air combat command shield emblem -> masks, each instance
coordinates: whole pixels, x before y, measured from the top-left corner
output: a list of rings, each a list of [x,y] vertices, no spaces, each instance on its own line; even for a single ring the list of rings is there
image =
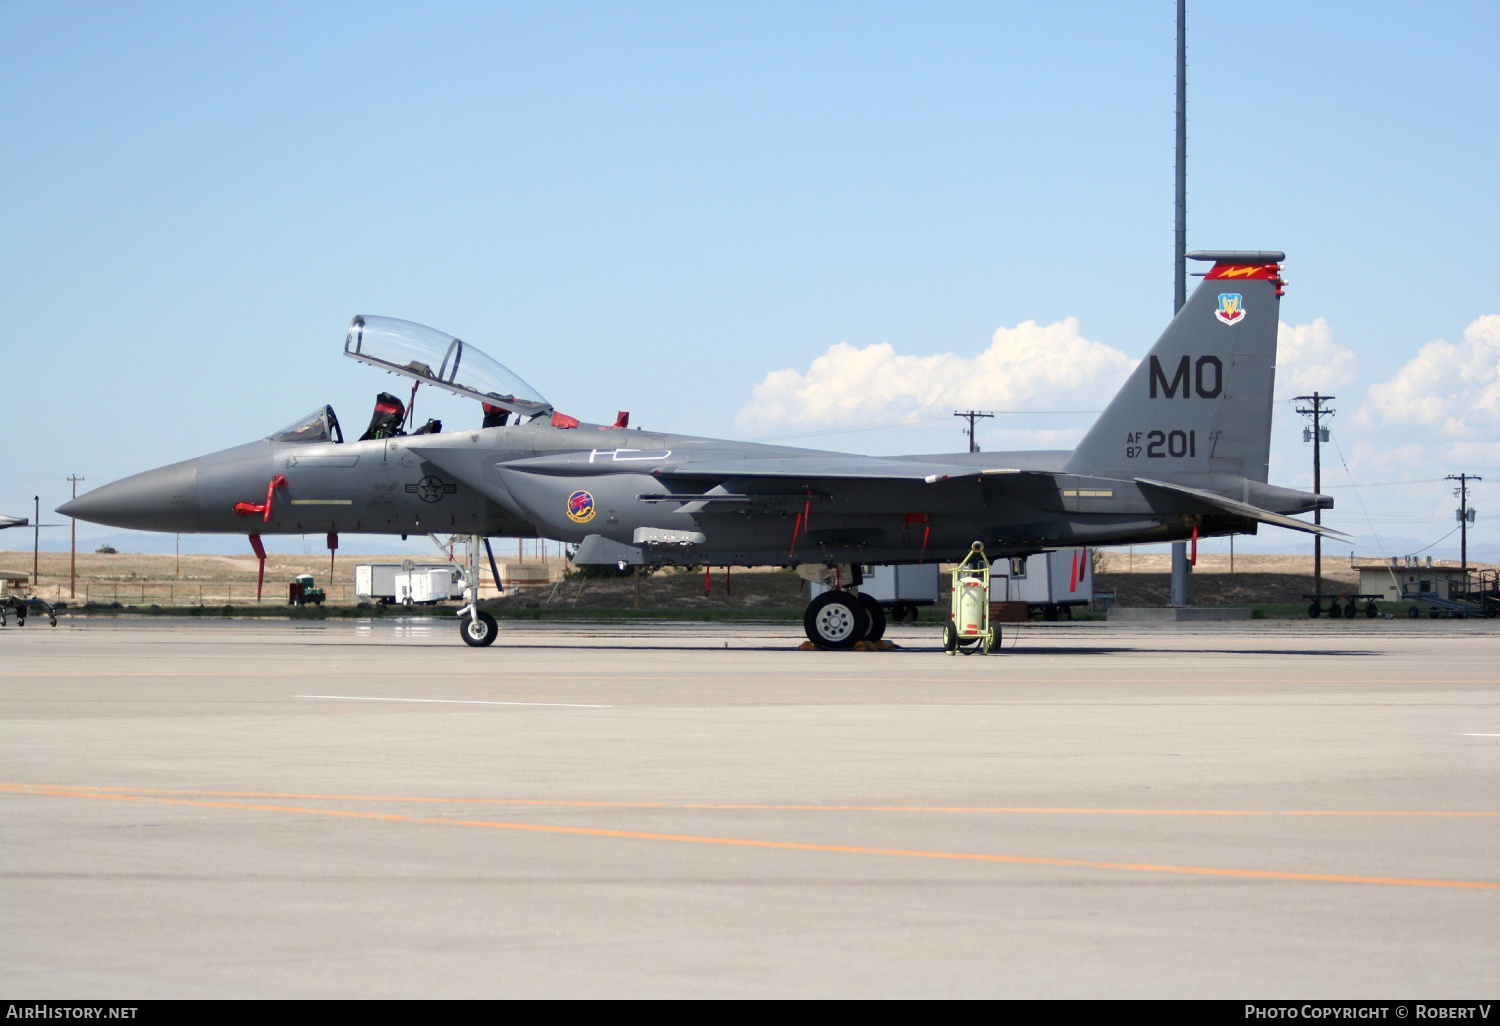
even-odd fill
[[[1242,294],[1236,293],[1225,293],[1218,296],[1218,307],[1215,311],[1216,318],[1223,323],[1233,325],[1242,321],[1245,313],[1242,303]]]

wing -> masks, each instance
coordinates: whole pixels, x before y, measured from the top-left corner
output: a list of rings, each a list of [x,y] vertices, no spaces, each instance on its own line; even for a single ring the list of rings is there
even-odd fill
[[[656,476],[689,479],[713,479],[717,480],[751,478],[792,479],[842,479],[936,483],[953,479],[1020,472],[1009,468],[997,469],[970,467],[934,462],[852,456],[789,455],[738,459],[717,459],[662,466]]]

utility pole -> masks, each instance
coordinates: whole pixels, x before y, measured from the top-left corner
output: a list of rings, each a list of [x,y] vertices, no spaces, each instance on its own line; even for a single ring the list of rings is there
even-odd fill
[[[1457,511],[1457,518],[1460,524],[1461,542],[1461,569],[1467,571],[1467,525],[1475,521],[1475,511],[1469,508],[1467,502],[1467,484],[1472,481],[1480,481],[1484,479],[1476,475],[1461,473],[1457,475],[1446,475],[1445,480],[1455,480],[1459,482],[1459,487],[1454,491],[1455,496],[1460,498],[1460,507]]]
[[[32,591],[34,595],[38,592],[39,572],[39,532],[40,526],[39,503],[39,496],[34,496],[34,557],[32,581]]]
[[[1177,0],[1176,132],[1174,256],[1174,318],[1186,303],[1186,27],[1185,0]],[[1186,542],[1173,542],[1172,546],[1171,603],[1173,607],[1184,607],[1190,604],[1189,578],[1190,568]]]
[[[71,524],[70,551],[70,598],[76,597],[76,518],[70,518]],[[77,499],[77,484],[85,479],[79,476],[73,475],[66,479],[72,484],[72,498]]]
[[[1326,404],[1336,397],[1322,395],[1316,391],[1309,396],[1297,396],[1294,401],[1311,405],[1295,409],[1298,414],[1311,417],[1311,429],[1304,429],[1304,441],[1311,441],[1313,445],[1314,493],[1321,494],[1321,470],[1320,447],[1322,441],[1327,440],[1328,429],[1321,426],[1322,418],[1331,416],[1336,412]],[[1315,596],[1321,596],[1321,535],[1314,533],[1315,579]],[[1314,507],[1314,524],[1321,524],[1321,507]]]
[[[994,413],[970,410],[968,411],[955,411],[953,416],[968,419],[967,433],[969,440],[969,453],[979,452],[975,439],[975,423],[977,419],[994,418]]]
[[[1174,316],[1186,303],[1186,131],[1186,25],[1185,0],[1177,0],[1177,78],[1175,209],[1175,249],[1174,272],[1175,297]]]

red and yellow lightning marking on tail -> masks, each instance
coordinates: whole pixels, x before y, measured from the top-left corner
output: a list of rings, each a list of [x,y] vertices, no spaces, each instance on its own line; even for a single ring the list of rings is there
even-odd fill
[[[1224,279],[1265,280],[1274,280],[1278,279],[1279,264],[1248,265],[1240,264],[1217,263],[1206,276],[1207,280]]]

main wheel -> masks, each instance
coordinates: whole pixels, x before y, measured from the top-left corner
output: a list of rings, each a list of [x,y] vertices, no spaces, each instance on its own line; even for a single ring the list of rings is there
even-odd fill
[[[1354,619],[1359,612],[1356,605],[1352,600],[1345,605],[1343,612],[1343,616],[1347,619]]]
[[[804,627],[807,637],[816,647],[824,649],[847,649],[866,637],[870,627],[868,614],[858,598],[842,590],[824,592],[809,604],[804,615]]]
[[[858,596],[861,605],[867,614],[869,625],[863,640],[873,642],[880,641],[887,627],[887,618],[885,612],[878,602],[872,597],[860,592]]]
[[[1374,601],[1370,601],[1365,608],[1365,614],[1367,618],[1376,618],[1379,614]]]
[[[956,628],[951,618],[944,624],[943,641],[944,651],[951,655],[955,655],[958,649]]]
[[[480,611],[475,618],[463,617],[460,624],[461,635],[465,643],[474,647],[483,647],[492,644],[496,639],[498,632],[496,620],[490,614]]]
[[[1321,616],[1322,612],[1322,608],[1319,602],[1314,601],[1308,605],[1308,616],[1315,619]]]

